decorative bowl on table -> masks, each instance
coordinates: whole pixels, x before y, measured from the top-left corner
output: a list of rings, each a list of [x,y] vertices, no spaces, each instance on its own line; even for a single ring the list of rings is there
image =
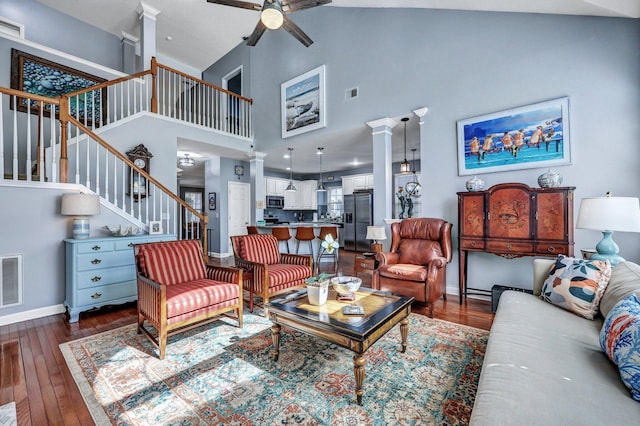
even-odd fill
[[[140,228],[135,226],[130,226],[122,227],[121,225],[113,226],[107,226],[109,225],[103,227],[106,231],[110,232],[114,236],[131,236],[136,235],[140,232]]]
[[[354,293],[358,290],[362,283],[362,279],[356,277],[344,276],[339,276],[331,279],[332,286],[335,291],[340,294],[350,294]]]

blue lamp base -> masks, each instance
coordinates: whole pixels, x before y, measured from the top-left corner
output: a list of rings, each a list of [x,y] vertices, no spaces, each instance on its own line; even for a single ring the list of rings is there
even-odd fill
[[[614,266],[621,262],[625,262],[625,259],[618,255],[619,249],[618,245],[613,241],[612,237],[613,231],[603,231],[603,237],[601,241],[596,245],[596,249],[597,253],[591,256],[590,260],[609,260],[612,266]]]

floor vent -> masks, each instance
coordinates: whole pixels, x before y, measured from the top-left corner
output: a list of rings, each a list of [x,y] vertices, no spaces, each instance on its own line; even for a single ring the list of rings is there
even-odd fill
[[[349,101],[350,100],[358,97],[359,91],[358,87],[354,87],[356,88],[352,88],[345,91],[345,101]]]
[[[9,255],[5,256],[0,256],[0,308],[18,305],[22,304],[23,282],[23,264],[21,255]]]

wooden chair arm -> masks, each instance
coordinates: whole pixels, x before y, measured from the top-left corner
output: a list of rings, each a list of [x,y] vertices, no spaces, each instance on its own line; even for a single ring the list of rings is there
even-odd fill
[[[435,280],[438,273],[440,269],[444,268],[448,264],[446,257],[435,257],[426,265],[427,269],[427,281]]]
[[[282,253],[280,255],[280,263],[285,264],[297,265],[310,266],[313,264],[313,259],[311,255],[302,255]]]

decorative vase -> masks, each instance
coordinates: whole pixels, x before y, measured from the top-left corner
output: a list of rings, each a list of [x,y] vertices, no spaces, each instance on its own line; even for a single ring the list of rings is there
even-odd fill
[[[478,191],[484,189],[485,181],[481,179],[476,176],[472,176],[474,177],[466,181],[466,189],[471,192]]]
[[[559,173],[555,172],[548,168],[548,171],[542,174],[538,178],[538,183],[540,187],[544,188],[548,188],[559,187],[562,183],[563,177]]]
[[[325,280],[318,284],[314,285],[307,285],[307,294],[309,302],[312,305],[320,306],[325,304],[327,301],[329,289],[329,280]]]

